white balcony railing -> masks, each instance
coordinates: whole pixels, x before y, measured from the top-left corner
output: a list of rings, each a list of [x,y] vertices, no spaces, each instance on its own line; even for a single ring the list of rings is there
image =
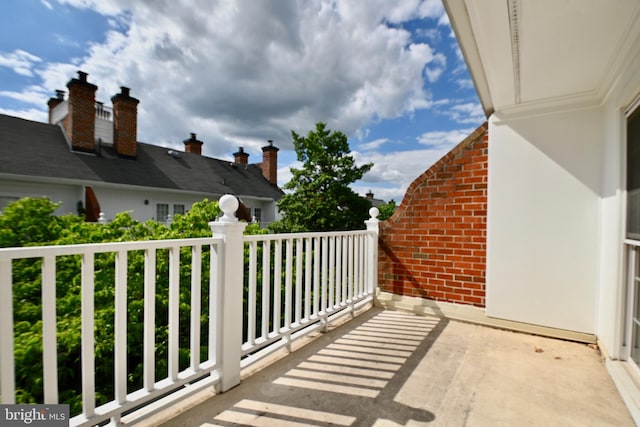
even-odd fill
[[[57,332],[59,319],[56,313],[57,260],[71,256],[80,258],[81,353],[79,367],[82,372],[82,412],[73,416],[70,425],[87,426],[110,421],[117,426],[125,413],[135,411],[160,398],[167,404],[188,394],[211,386],[221,393],[240,383],[240,370],[307,333],[326,328],[329,319],[354,312],[355,308],[372,300],[377,284],[377,212],[373,211],[365,231],[243,236],[245,224],[236,220],[237,198],[224,195],[219,201],[224,216],[211,224],[213,236],[208,238],[0,249],[0,403],[16,403],[14,343],[21,338],[15,331],[13,268],[20,260],[31,259],[41,260],[43,397],[45,405],[60,403],[58,384]],[[96,259],[109,253],[114,259],[114,312],[113,367],[112,401],[97,404],[95,397],[99,387],[95,381],[95,371],[103,361],[95,356],[97,342],[95,317]],[[142,361],[142,387],[132,391],[127,378],[137,366],[127,366],[131,356],[128,346],[128,305],[133,303],[127,281],[133,273],[143,275],[143,354],[136,357]],[[156,258],[160,256],[168,256],[168,305],[166,323],[159,324],[156,308],[156,286],[160,272],[156,271]],[[156,365],[160,346],[166,355],[166,372],[157,372]],[[185,314],[184,285],[180,278],[185,269],[188,273],[188,313]],[[128,259],[144,255],[143,271],[134,271]],[[159,342],[157,327],[166,328],[166,341]],[[188,362],[181,361],[180,355],[187,354]]]

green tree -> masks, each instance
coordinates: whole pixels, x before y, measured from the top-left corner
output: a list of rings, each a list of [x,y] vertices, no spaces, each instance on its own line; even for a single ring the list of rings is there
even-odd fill
[[[57,216],[53,214],[59,205],[45,198],[25,198],[8,205],[0,215],[0,247],[48,245],[192,238],[212,236],[209,223],[220,215],[219,203],[206,200],[193,204],[188,214],[176,216],[170,226],[153,221],[140,222],[133,219],[129,213],[120,213],[108,224],[86,223],[82,217],[74,215]],[[21,403],[37,403],[43,401],[42,280],[42,261],[37,258],[13,260],[14,354],[15,360],[16,402]],[[56,257],[56,297],[59,402],[69,404],[72,416],[80,413],[82,404],[81,349],[81,283],[81,256],[72,255]],[[95,383],[97,405],[104,404],[114,398],[114,340],[115,252],[97,253],[94,260]],[[130,251],[127,256],[127,346],[128,392],[139,389],[143,384],[144,268],[145,259],[143,251]],[[156,255],[155,325],[156,354],[155,367],[157,380],[166,377],[168,370],[168,335],[169,255],[167,250],[157,250]],[[179,275],[179,366],[182,370],[188,366],[190,345],[191,251],[187,247],[180,252],[181,264]],[[202,250],[201,285],[201,358],[205,360],[208,350],[210,249],[206,245]],[[248,224],[244,234],[264,234],[257,224]],[[262,324],[258,318],[256,325],[259,330]],[[245,308],[248,291],[245,284]],[[261,301],[260,289],[256,300]],[[257,280],[261,282],[261,271]]]
[[[194,204],[187,214],[176,217],[169,227],[154,221],[138,222],[127,213],[120,213],[108,224],[86,223],[83,218],[75,215],[53,216],[58,205],[45,198],[25,198],[8,205],[0,215],[0,247],[9,247],[165,239],[212,236],[208,223],[216,218],[220,212],[217,202],[202,201]],[[16,399],[18,403],[34,403],[43,401],[42,365],[42,280],[40,259],[21,259],[13,262],[16,387]],[[61,256],[56,259],[56,304],[60,401],[71,405],[71,413],[75,416],[81,409],[80,333],[81,327],[81,258],[77,256]],[[114,252],[95,255],[95,296],[94,305],[96,371],[96,398],[98,405],[113,399],[114,291]],[[140,388],[142,380],[143,275],[144,267],[144,255],[140,250],[128,253],[127,298],[128,316],[127,328],[129,379],[129,391]],[[168,252],[160,249],[157,253],[156,302],[156,371],[159,378],[167,373],[167,340],[168,286]],[[180,276],[180,356],[181,369],[186,366],[189,354],[190,252],[183,249]],[[202,342],[206,343],[207,325],[209,259],[206,246],[203,250],[202,291],[203,323]],[[206,344],[202,345],[202,356],[206,354]],[[252,227],[250,232],[261,232]]]
[[[396,202],[393,200],[389,201],[391,202],[381,204],[378,208],[379,210],[379,214],[378,219],[382,221],[382,220],[386,220],[392,216],[396,209]]]
[[[364,228],[364,222],[368,217],[368,210],[371,206],[370,202],[354,192],[349,185],[361,178],[374,165],[370,163],[358,167],[351,153],[346,135],[339,131],[330,131],[323,122],[318,122],[314,131],[310,131],[305,138],[292,131],[293,142],[298,161],[302,162],[302,169],[291,168],[292,178],[283,188],[290,191],[279,200],[278,206],[284,218],[270,229],[277,231],[325,231],[359,229]]]
[[[51,202],[45,198],[25,198],[8,204],[0,216],[0,247],[15,247],[47,244],[57,239],[63,232],[66,224],[83,221],[78,217],[59,217],[52,214],[60,205]]]

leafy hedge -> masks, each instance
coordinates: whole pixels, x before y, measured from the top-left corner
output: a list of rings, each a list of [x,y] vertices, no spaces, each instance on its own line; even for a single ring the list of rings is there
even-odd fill
[[[0,216],[0,247],[52,245],[205,237],[212,235],[208,223],[220,215],[218,203],[205,200],[195,204],[186,215],[177,215],[169,226],[154,221],[138,222],[127,213],[118,214],[109,224],[86,223],[81,217],[71,215],[55,216],[54,212],[58,206],[47,199],[25,198],[9,205]],[[42,366],[42,349],[41,260],[26,259],[13,262],[16,386],[18,403],[37,403],[43,401]],[[81,300],[81,260],[79,256],[66,256],[57,258],[56,271],[57,334],[60,401],[71,405],[72,415],[81,412]],[[113,400],[114,313],[114,287],[115,253],[106,253],[95,256],[95,317],[96,395],[97,405]],[[140,251],[129,252],[127,293],[128,303],[127,336],[128,390],[132,391],[142,387],[144,254]],[[156,380],[167,376],[168,304],[168,252],[161,250],[157,252],[156,275]],[[190,257],[191,251],[183,250],[181,254],[180,289],[180,370],[188,366],[189,356]],[[202,358],[207,354],[208,287],[209,281],[208,249],[203,248],[202,285]],[[264,233],[257,225],[249,224],[246,234]]]

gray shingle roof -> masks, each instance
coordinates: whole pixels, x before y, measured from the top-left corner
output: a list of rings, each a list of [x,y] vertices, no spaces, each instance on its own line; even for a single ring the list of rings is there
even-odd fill
[[[0,114],[0,173],[59,179],[81,180],[87,182],[101,182],[217,194],[233,194],[243,196],[265,197],[277,200],[283,195],[282,191],[266,179],[258,165],[241,165],[192,153],[179,152],[179,156],[174,157],[168,154],[168,148],[138,142],[136,159],[119,158],[111,146],[103,146],[99,156],[76,153],[71,151],[59,126],[46,124]]]

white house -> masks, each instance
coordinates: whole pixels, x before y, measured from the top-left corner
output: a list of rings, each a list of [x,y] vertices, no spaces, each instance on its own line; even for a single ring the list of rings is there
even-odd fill
[[[154,219],[166,222],[171,216],[188,211],[192,204],[205,198],[216,200],[223,194],[235,194],[248,209],[247,218],[265,224],[277,219],[276,203],[283,194],[277,185],[277,148],[270,144],[263,147],[263,162],[258,164],[248,164],[248,155],[242,148],[236,153],[232,162],[203,156],[201,152],[202,142],[193,134],[184,141],[184,152],[137,141],[137,99],[131,97],[128,88],[123,87],[122,92],[112,97],[113,109],[95,101],[96,86],[88,82],[86,73],[78,72],[79,76],[68,82],[69,96],[66,100],[63,91],[57,91],[57,97],[49,99],[49,125],[0,114],[0,210],[10,202],[26,196],[37,197],[45,196],[53,201],[62,203],[57,214],[85,212],[88,220],[95,221],[101,211],[107,220],[112,219],[118,212],[129,211],[136,220]]]
[[[640,187],[640,2],[636,0],[443,0],[489,122],[486,312],[487,316],[594,334],[607,357],[607,365],[637,423],[640,423],[640,303],[640,257],[636,254],[640,243],[640,205],[637,194]]]

